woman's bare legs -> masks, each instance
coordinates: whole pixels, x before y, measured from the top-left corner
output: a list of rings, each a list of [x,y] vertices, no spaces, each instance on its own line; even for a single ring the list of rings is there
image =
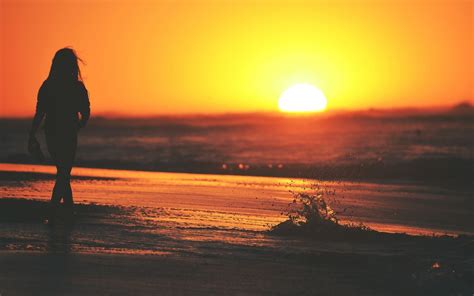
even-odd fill
[[[65,168],[65,170],[64,175],[65,173],[64,196],[63,194],[64,205],[72,212],[74,203],[73,202],[73,198],[72,189],[70,184],[71,174],[71,167],[67,167],[69,168]]]
[[[51,207],[50,220],[54,219],[57,209],[60,205],[61,199],[65,200],[64,201],[64,205],[71,216],[73,212],[73,201],[72,190],[70,185],[70,181],[71,175],[70,175],[72,167],[70,166],[57,166],[56,181],[52,192],[51,203]]]
[[[55,184],[52,193],[50,205],[50,209],[49,218],[48,216],[49,223],[53,223],[56,216],[57,209],[60,205],[60,202],[62,198],[63,193],[62,191],[63,187],[61,183],[61,179],[59,175],[60,170],[58,166],[56,166],[57,171],[56,176]]]

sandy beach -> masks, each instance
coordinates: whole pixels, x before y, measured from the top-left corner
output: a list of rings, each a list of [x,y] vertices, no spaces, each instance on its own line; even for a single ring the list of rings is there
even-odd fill
[[[211,295],[404,296],[474,296],[474,54],[474,1],[276,0],[254,1],[179,0],[0,0],[0,296],[152,295],[203,296]]]
[[[78,295],[89,294],[112,295],[351,295],[468,295],[472,289],[472,211],[468,206],[469,191],[413,184],[345,182],[319,182],[320,186],[335,190],[341,208],[352,206],[350,211],[340,217],[343,222],[358,222],[382,232],[407,233],[413,235],[378,240],[328,239],[275,235],[268,230],[286,219],[285,210],[293,198],[292,192],[309,192],[314,181],[290,178],[206,175],[75,168],[73,186],[77,203],[74,223],[51,227],[44,224],[54,168],[46,166],[1,164],[0,207],[2,226],[0,232],[0,294],[5,295],[31,295],[38,291],[43,295]],[[435,239],[419,235],[438,235]],[[446,233],[452,237],[438,237]]]

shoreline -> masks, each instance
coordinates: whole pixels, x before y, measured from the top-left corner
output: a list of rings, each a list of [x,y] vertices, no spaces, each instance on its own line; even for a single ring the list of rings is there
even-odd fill
[[[178,209],[172,220],[181,223],[183,215],[191,214],[199,220],[191,220],[190,226],[232,227],[234,219],[242,219],[257,222],[259,226],[249,228],[261,230],[267,229],[285,220],[284,211],[293,198],[291,192],[312,191],[313,180],[292,178],[264,177],[135,171],[87,168],[76,167],[73,171],[73,188],[79,190],[74,201],[85,204],[94,203],[123,206],[133,206],[156,208],[175,208],[181,202],[184,212]],[[377,183],[322,181],[318,181],[319,185],[337,193],[334,198],[329,196],[341,210],[349,206],[350,211],[339,218],[343,222],[362,223],[377,230],[388,232],[405,232],[409,234],[473,234],[469,211],[465,204],[470,197],[470,191],[460,188],[431,187],[424,184],[413,183],[407,184],[392,182]],[[8,191],[2,197],[48,200],[54,178],[55,168],[51,166],[0,164],[0,187]],[[216,217],[208,216],[209,210],[216,211]],[[218,224],[207,224],[206,220],[213,221]],[[31,190],[26,187],[24,181],[31,186]],[[425,213],[420,217],[420,211]]]
[[[354,295],[468,295],[472,294],[471,271],[473,241],[471,237],[450,238],[442,237],[408,237],[396,235],[386,240],[333,240],[322,237],[315,239],[270,234],[267,230],[285,219],[280,212],[293,200],[289,190],[302,190],[309,185],[305,180],[293,180],[286,178],[209,175],[124,171],[84,168],[75,168],[72,184],[77,204],[75,222],[49,226],[42,223],[53,182],[54,167],[0,164],[0,171],[6,172],[0,180],[0,245],[0,294],[5,295],[30,295],[34,294],[57,295],[147,295],[151,294],[168,295]],[[406,230],[425,224],[425,230],[439,225],[470,229],[470,214],[465,205],[467,194],[453,190],[442,190],[420,185],[328,182],[322,184],[335,189],[344,204],[357,206],[356,219],[382,221],[388,226]]]
[[[363,183],[386,184],[408,184],[428,186],[437,186],[448,189],[453,188],[458,188],[468,190],[474,190],[474,183],[464,180],[448,180],[450,181],[435,179],[437,180],[419,179],[409,179],[398,177],[389,178],[383,177],[366,177],[332,176],[318,176],[314,174],[300,174],[302,173],[294,174],[285,172],[279,173],[270,173],[266,170],[261,173],[243,170],[227,171],[221,169],[199,170],[173,169],[172,168],[160,170],[122,166],[119,165],[115,167],[107,166],[95,165],[78,164],[73,167],[73,178],[74,172],[78,169],[92,169],[108,171],[123,172],[150,173],[176,174],[199,175],[207,175],[245,177],[272,178],[283,178],[299,180],[321,181],[330,182],[348,182]],[[1,171],[9,171],[14,172],[16,167],[23,170],[29,167],[46,167],[50,168],[43,174],[54,175],[55,173],[54,165],[51,163],[38,163],[33,161],[29,162],[10,162],[0,162]],[[307,165],[301,165],[307,167],[311,170],[315,170]]]

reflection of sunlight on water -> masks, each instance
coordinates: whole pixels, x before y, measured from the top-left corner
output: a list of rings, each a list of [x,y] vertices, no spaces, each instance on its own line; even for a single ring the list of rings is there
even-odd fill
[[[141,210],[136,211],[137,217],[138,219],[142,219],[145,224],[148,222],[161,223],[167,223],[174,224],[181,227],[209,228],[232,229],[242,229],[254,231],[261,231],[268,230],[270,225],[274,225],[282,221],[281,215],[270,216],[249,215],[211,211],[205,211],[182,209],[161,209],[154,215],[147,211],[146,216],[141,216]]]
[[[365,223],[365,225],[373,229],[384,232],[391,233],[404,233],[416,235],[428,235],[426,236],[436,235],[453,234],[446,231],[441,228],[431,228],[429,229],[421,227],[410,226],[399,224],[390,224],[376,223],[370,222],[372,223]]]
[[[189,241],[208,242],[223,242],[227,244],[237,245],[254,246],[272,246],[276,245],[276,240],[260,233],[250,232],[238,232],[228,233],[221,231],[200,231],[193,230],[187,231],[180,235],[181,239]]]
[[[74,248],[74,252],[77,253],[94,253],[111,254],[144,255],[163,255],[161,256],[173,254],[169,251],[152,250],[142,249],[119,248],[101,247],[89,247],[79,246]]]
[[[294,198],[289,191],[304,191],[311,187],[306,180],[282,178],[142,172],[100,169],[74,168],[73,175],[90,177],[86,179],[74,179],[72,184],[76,203],[95,203],[120,207],[121,213],[94,213],[81,217],[79,230],[75,229],[72,237],[73,243],[69,244],[66,237],[52,240],[58,245],[49,248],[69,247],[73,251],[95,250],[121,253],[136,252],[142,254],[164,254],[177,251],[196,252],[193,243],[218,242],[236,245],[259,246],[275,246],[279,239],[266,235],[264,231],[286,219],[281,213]],[[469,213],[465,206],[465,194],[415,185],[380,184],[337,182],[320,182],[335,191],[342,207],[350,206],[352,210],[340,217],[342,222],[361,222],[377,230],[418,234],[466,232],[467,227],[457,224],[460,219],[468,220]],[[53,183],[52,179],[33,178],[22,181],[1,181],[0,186],[1,197],[28,198],[48,200]],[[0,164],[0,170],[54,174],[54,168],[49,166],[20,165]],[[32,232],[27,230],[21,233],[27,239]],[[188,241],[188,245],[183,245],[181,241]],[[453,219],[454,212],[458,220]]]

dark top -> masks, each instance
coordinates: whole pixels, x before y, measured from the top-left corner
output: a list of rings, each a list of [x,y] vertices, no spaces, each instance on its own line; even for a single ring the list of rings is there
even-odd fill
[[[87,90],[82,81],[74,81],[70,82],[45,80],[39,90],[37,104],[37,112],[42,112],[46,114],[45,125],[46,132],[61,135],[77,132],[78,127],[86,123],[90,115],[90,104]],[[79,122],[78,112],[81,114],[81,121]]]

